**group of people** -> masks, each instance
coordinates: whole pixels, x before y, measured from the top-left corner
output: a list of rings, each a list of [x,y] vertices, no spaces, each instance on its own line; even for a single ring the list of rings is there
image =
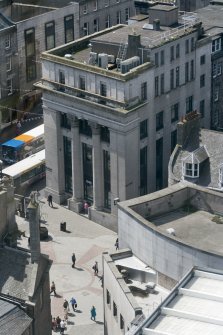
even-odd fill
[[[61,335],[63,335],[66,328],[66,324],[64,320],[60,320],[62,319],[58,316],[55,318],[56,317],[52,318],[52,330],[56,332],[58,331],[56,330],[59,330]]]

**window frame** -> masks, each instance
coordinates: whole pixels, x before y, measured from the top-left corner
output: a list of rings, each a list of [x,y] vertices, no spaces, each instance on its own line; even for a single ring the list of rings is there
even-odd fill
[[[164,128],[164,112],[163,110],[161,111],[160,112],[156,114],[156,131],[158,131]]]
[[[146,119],[140,122],[140,140],[141,140],[148,137],[148,119]]]
[[[6,72],[10,72],[12,69],[12,57],[9,55],[7,55],[6,58]]]
[[[199,168],[199,163],[195,163],[183,162],[183,175],[184,177],[193,178],[199,178],[199,172],[200,166]],[[190,173],[187,172],[191,171],[190,172]]]
[[[11,48],[11,34],[7,34],[5,40],[5,49],[7,50]]]
[[[69,14],[64,17],[64,31],[65,43],[68,43],[73,41],[74,39],[74,16],[73,14]],[[70,34],[70,31],[72,36],[70,40],[70,38],[68,38],[68,35]]]
[[[9,96],[13,94],[13,83],[12,78],[8,78],[6,81],[6,85],[8,93],[6,94]],[[7,83],[11,82],[10,83],[10,84]]]
[[[178,102],[172,105],[171,106],[171,123],[173,123],[179,120],[179,104]]]
[[[212,41],[212,53],[215,53],[221,50],[221,46],[222,42],[221,37],[219,37],[215,39]]]
[[[46,22],[45,25],[45,46],[46,50],[51,50],[49,49],[55,48],[55,22],[53,19],[52,21]],[[48,47],[48,37],[50,37],[53,36],[53,46]],[[48,25],[52,25],[53,28],[52,29],[53,33],[52,34],[48,34],[47,31],[48,29],[49,31],[51,27],[47,27]]]

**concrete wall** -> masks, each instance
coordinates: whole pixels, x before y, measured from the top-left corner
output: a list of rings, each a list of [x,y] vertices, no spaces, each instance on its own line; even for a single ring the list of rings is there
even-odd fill
[[[120,335],[127,332],[127,327],[130,327],[131,321],[135,318],[136,314],[141,314],[141,308],[139,307],[121,275],[114,263],[112,259],[109,255],[104,254],[103,260],[104,274],[104,286],[103,290],[104,294],[104,308],[105,330],[105,335]],[[120,329],[120,313],[124,319],[125,327],[124,331]],[[117,317],[113,316],[113,300],[117,306]],[[107,290],[109,291],[111,298],[110,304],[107,304],[107,298],[106,294]]]
[[[195,265],[202,267],[209,267],[221,269],[223,265],[223,257],[210,252],[200,250],[180,241],[173,237],[160,233],[159,229],[137,214],[130,209],[127,211],[119,205],[118,214],[118,222],[119,240],[120,248],[130,248],[134,254],[140,259],[158,272],[158,282],[168,288],[173,287],[175,281],[179,281],[188,270]],[[218,193],[214,196],[212,191],[201,192],[202,191],[191,188],[188,198],[192,205],[205,210],[222,213],[222,195]],[[166,203],[165,199],[159,202],[153,202],[154,207],[157,208],[157,213]],[[144,203],[141,208],[137,207],[138,213],[143,213],[143,208],[146,208]],[[179,192],[176,196],[175,201],[182,196]],[[185,189],[182,193],[183,198],[185,195]]]

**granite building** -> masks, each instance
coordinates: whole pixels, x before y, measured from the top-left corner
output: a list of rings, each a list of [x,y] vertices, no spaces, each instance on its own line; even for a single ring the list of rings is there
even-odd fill
[[[79,212],[85,199],[91,204],[90,217],[94,220],[108,224],[115,216],[106,216],[106,213],[116,214],[116,206],[117,202],[155,191],[167,185],[168,175],[167,167],[170,155],[176,144],[176,124],[182,116],[200,107],[201,101],[209,107],[211,84],[209,74],[211,63],[210,38],[203,33],[201,22],[194,16],[179,16],[177,6],[158,5],[150,8],[149,19],[131,19],[131,25],[112,28],[42,54],[43,78],[36,86],[43,90],[43,101],[46,149],[47,192],[52,194],[55,201],[60,203],[68,199],[69,208]],[[207,111],[201,121],[202,125],[208,128],[210,124],[210,116]],[[206,60],[205,66],[199,61],[205,54]]]

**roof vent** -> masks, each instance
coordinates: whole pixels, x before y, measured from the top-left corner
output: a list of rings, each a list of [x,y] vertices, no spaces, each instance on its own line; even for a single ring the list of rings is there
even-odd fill
[[[64,58],[65,57],[67,59],[73,59],[73,58],[72,54],[65,54]]]
[[[158,19],[154,19],[153,22],[153,30],[158,31],[160,30],[160,20]]]
[[[166,232],[171,235],[173,236],[177,235],[175,233],[175,229],[173,228],[169,228],[165,230],[167,231]]]

